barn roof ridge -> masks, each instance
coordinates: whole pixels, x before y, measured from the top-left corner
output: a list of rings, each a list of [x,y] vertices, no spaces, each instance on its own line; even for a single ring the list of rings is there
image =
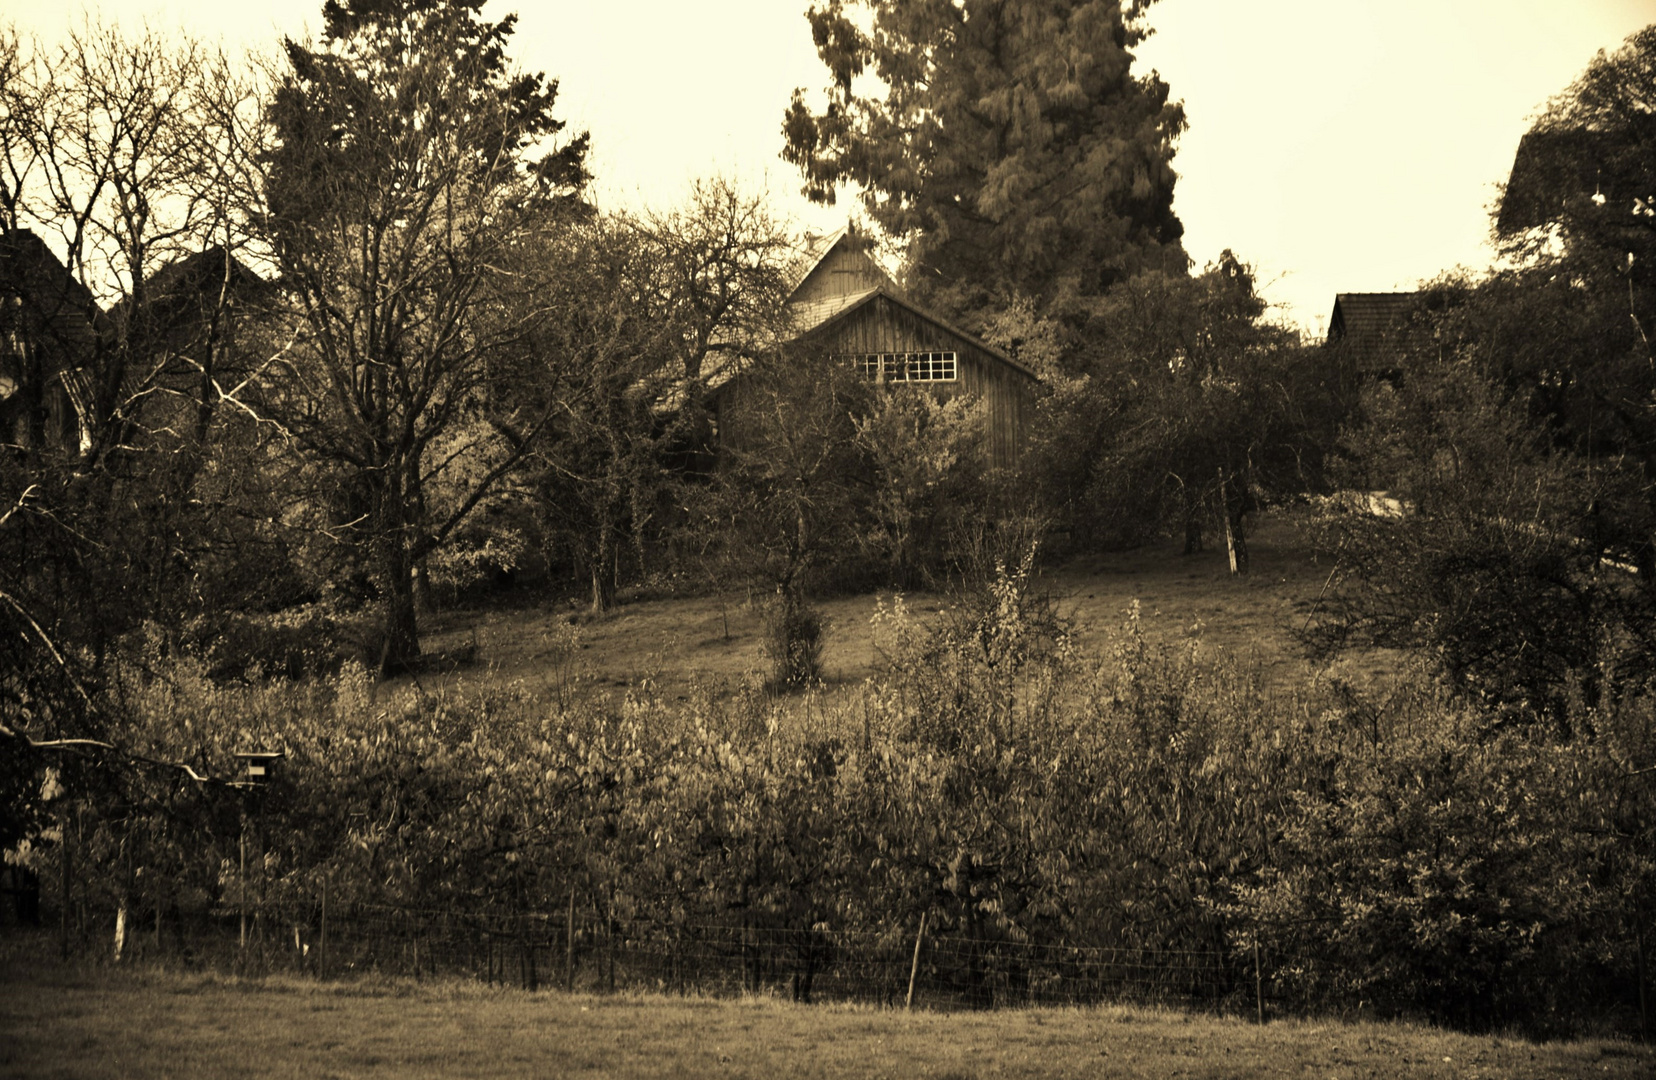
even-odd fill
[[[798,331],[800,337],[812,333],[844,318],[882,296],[915,316],[930,322],[957,337],[961,338],[1030,378],[1039,380],[1038,374],[1030,367],[1012,357],[1003,350],[956,326],[934,313],[919,306],[893,286],[883,283],[874,287],[836,299],[842,301],[832,310],[816,321]]]
[[[789,270],[786,283],[789,298],[823,262],[842,238],[850,234],[852,230],[849,223],[821,236],[807,232],[804,237],[805,242],[800,257]]]

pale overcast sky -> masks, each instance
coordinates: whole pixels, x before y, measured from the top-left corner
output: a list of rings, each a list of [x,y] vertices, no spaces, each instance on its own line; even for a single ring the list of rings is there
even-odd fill
[[[1158,69],[1187,108],[1191,128],[1180,143],[1175,208],[1187,227],[1186,247],[1199,266],[1228,246],[1256,265],[1282,315],[1320,332],[1337,292],[1403,289],[1456,265],[1487,266],[1488,208],[1534,113],[1592,59],[1656,18],[1654,0],[1163,0],[1150,10],[1157,35],[1141,51],[1141,67]],[[489,17],[516,9],[521,17],[511,56],[522,66],[561,79],[560,115],[592,132],[600,202],[676,202],[694,178],[719,171],[770,190],[778,209],[817,229],[837,227],[850,208],[814,208],[799,196],[797,175],[779,157],[781,116],[794,86],[817,90],[826,81],[802,13],[810,0],[490,0]],[[239,44],[265,42],[318,25],[321,0],[117,0],[101,7],[113,19]],[[0,15],[48,42],[84,17],[83,5],[3,0]]]

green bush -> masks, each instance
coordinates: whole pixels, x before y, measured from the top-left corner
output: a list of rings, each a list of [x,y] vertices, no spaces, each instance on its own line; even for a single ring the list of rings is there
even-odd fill
[[[125,667],[100,704],[124,754],[58,760],[30,840],[13,857],[40,872],[52,904],[60,879],[58,822],[69,821],[76,902],[90,910],[233,909],[247,891],[303,907],[327,885],[334,903],[436,913],[478,925],[561,909],[572,892],[646,940],[672,943],[699,927],[739,925],[782,935],[799,970],[811,970],[823,930],[860,932],[899,951],[919,922],[961,961],[951,977],[967,1000],[998,1001],[1033,978],[1018,949],[1130,949],[1149,957],[1228,954],[1232,961],[1200,985],[1210,1000],[1249,997],[1257,943],[1268,994],[1280,1008],[1376,1010],[1472,1026],[1514,1024],[1545,1032],[1631,1017],[1638,938],[1655,874],[1649,702],[1634,697],[1578,719],[1601,736],[1574,744],[1532,742],[1532,730],[1497,730],[1426,683],[1375,701],[1335,686],[1301,700],[1264,695],[1255,677],[1188,637],[1163,640],[1132,611],[1103,658],[1086,659],[1022,571],[1005,569],[928,622],[889,602],[876,630],[891,667],[857,692],[780,698],[754,687],[722,701],[701,692],[676,702],[638,691],[616,705],[565,692],[555,701],[513,687],[466,696],[375,685],[357,663],[315,680],[218,681],[200,660],[151,654]],[[256,794],[188,779],[171,761],[212,779],[234,776],[237,749],[284,750],[281,779]],[[244,811],[254,823],[259,860],[243,874],[237,846]]]

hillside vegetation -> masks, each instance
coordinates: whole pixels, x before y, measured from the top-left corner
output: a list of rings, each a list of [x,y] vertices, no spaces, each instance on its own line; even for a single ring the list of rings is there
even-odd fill
[[[324,909],[333,913],[336,952],[378,969],[460,969],[527,982],[569,961],[618,985],[765,987],[890,1000],[917,935],[926,936],[926,994],[972,1005],[1145,996],[1234,1009],[1364,1009],[1466,1025],[1562,1032],[1636,1023],[1641,952],[1636,897],[1644,790],[1622,755],[1648,753],[1638,716],[1596,715],[1600,739],[1558,747],[1488,723],[1421,671],[1370,689],[1327,678],[1273,689],[1253,666],[1202,644],[1182,622],[1158,638],[1133,606],[1101,651],[1077,643],[1026,565],[1002,570],[923,618],[892,598],[868,624],[881,664],[859,683],[775,697],[754,682],[668,694],[644,681],[622,693],[589,694],[580,682],[506,680],[475,688],[375,685],[359,667],[331,679],[224,685],[185,663],[126,670],[121,685],[134,748],[151,762],[188,761],[205,776],[234,776],[233,751],[251,746],[284,752],[279,778],[257,793],[183,782],[171,768],[115,773],[126,811],[71,819],[72,903],[84,932],[122,920],[195,925],[253,910],[256,951],[235,962],[310,964],[281,944],[318,941]],[[41,858],[49,904],[62,910],[53,871],[56,843]],[[59,774],[67,785],[111,782],[88,768]],[[368,939],[344,942],[341,927],[373,916]],[[693,958],[723,954],[734,966],[714,971]]]

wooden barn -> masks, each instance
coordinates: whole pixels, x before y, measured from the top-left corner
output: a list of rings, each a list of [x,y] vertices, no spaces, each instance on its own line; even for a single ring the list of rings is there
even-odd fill
[[[870,255],[871,241],[853,231],[842,230],[813,241],[803,258],[786,309],[793,342],[869,378],[882,378],[893,392],[923,392],[942,396],[971,395],[982,402],[984,463],[992,467],[1015,466],[1023,441],[1031,394],[1038,377],[1031,369],[909,300]],[[721,431],[728,432],[742,380],[737,374],[710,396]],[[801,377],[810,377],[809,367],[801,369]]]

